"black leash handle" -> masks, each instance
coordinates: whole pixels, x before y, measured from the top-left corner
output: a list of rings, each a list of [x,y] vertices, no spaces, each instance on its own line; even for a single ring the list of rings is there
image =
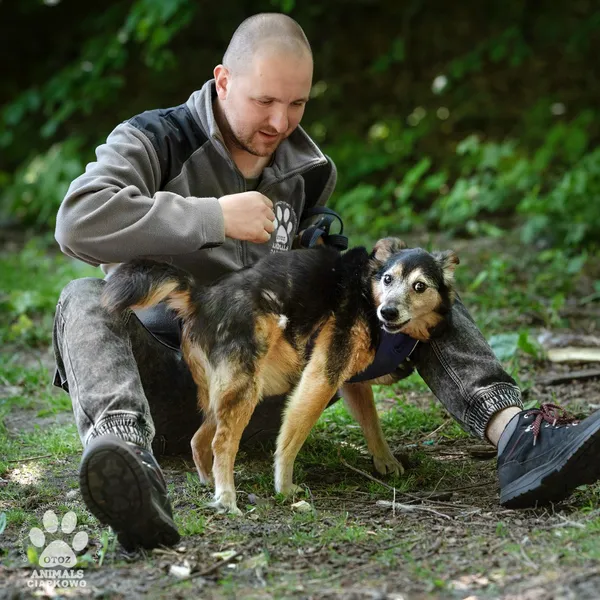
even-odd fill
[[[300,240],[300,246],[307,248],[311,248],[318,244],[321,237],[324,244],[334,247],[341,251],[348,249],[348,237],[343,234],[344,225],[341,216],[333,210],[327,207],[316,206],[306,209],[303,214],[304,219],[314,217],[321,214],[321,218],[303,231]],[[337,234],[330,234],[330,228],[336,219],[340,225],[340,232]]]

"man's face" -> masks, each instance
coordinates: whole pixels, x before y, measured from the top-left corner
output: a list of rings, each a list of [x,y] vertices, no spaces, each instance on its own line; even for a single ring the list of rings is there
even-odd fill
[[[231,73],[223,67],[217,67],[215,74],[217,89],[228,131],[222,131],[229,141],[238,148],[256,156],[263,157],[270,156],[282,141],[287,138],[300,123],[310,91],[312,82],[312,60],[309,55],[299,56],[288,52],[278,53],[272,50],[265,50],[256,54],[254,60],[241,72]]]

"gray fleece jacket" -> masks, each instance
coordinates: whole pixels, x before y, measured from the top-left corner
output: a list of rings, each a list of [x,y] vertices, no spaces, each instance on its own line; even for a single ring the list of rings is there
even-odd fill
[[[185,103],[173,108],[148,111],[118,125],[96,152],[96,161],[88,164],[84,173],[73,181],[59,209],[55,236],[63,252],[93,265],[101,265],[106,274],[114,264],[141,257],[168,261],[194,274],[201,283],[210,283],[223,274],[251,264],[268,253],[289,250],[307,205],[325,205],[335,187],[336,173],[334,165],[319,149],[302,128],[298,127],[277,149],[272,164],[264,169],[257,190],[273,200],[277,226],[269,243],[258,244],[225,238],[223,217],[218,198],[224,195],[246,191],[246,182],[234,163],[215,121],[212,104],[216,95],[214,80],[210,80]]]

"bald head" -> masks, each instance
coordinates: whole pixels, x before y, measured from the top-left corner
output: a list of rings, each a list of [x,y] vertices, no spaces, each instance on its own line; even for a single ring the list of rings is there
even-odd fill
[[[312,61],[312,52],[307,38],[299,24],[293,19],[286,15],[277,13],[262,13],[250,17],[241,23],[234,33],[223,58],[223,64],[232,74],[239,73],[246,70],[256,56],[268,53],[287,54],[297,58],[308,58]]]

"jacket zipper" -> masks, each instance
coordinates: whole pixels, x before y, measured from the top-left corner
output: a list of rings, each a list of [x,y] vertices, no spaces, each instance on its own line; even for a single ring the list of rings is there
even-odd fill
[[[276,185],[298,174],[302,175],[318,167],[320,165],[315,165],[304,171],[300,169],[286,175],[280,179],[277,179],[259,192],[266,196],[266,192]],[[247,191],[246,186],[246,181],[233,160],[223,142],[219,140],[228,155],[232,165],[235,171],[238,175],[242,183],[242,192]],[[240,255],[241,260],[244,267],[248,266],[247,246],[247,242],[243,241],[239,241]],[[298,215],[298,219],[302,216]],[[258,186],[256,191],[259,191]]]
[[[241,259],[243,267],[247,266],[247,241],[240,241],[241,253]],[[242,191],[245,192],[247,191],[246,180],[239,171],[236,165],[236,169],[240,175],[242,182]]]

